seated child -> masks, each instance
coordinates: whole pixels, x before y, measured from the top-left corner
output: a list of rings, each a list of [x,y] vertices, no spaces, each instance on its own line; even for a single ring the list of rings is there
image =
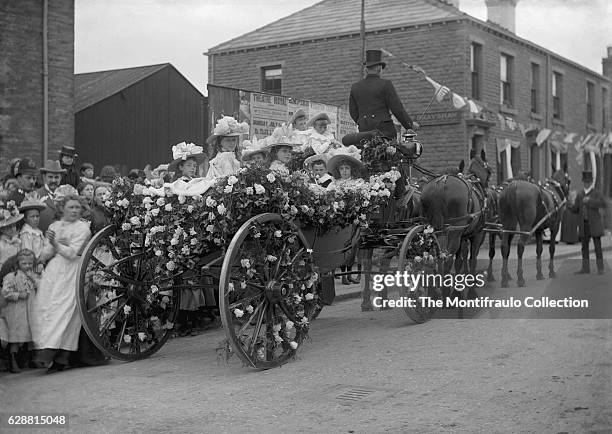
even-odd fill
[[[175,173],[175,180],[181,180],[188,182],[197,176],[198,166],[206,161],[207,157],[203,152],[203,148],[192,143],[188,143],[182,142],[172,147],[173,156],[174,160],[168,165],[168,171]]]
[[[243,165],[249,167],[253,165],[264,165],[267,160],[269,151],[265,148],[266,140],[258,140],[256,136],[254,136],[252,141],[247,140],[243,141],[243,148],[241,157]]]
[[[310,128],[307,132],[307,138],[306,143],[303,147],[304,152],[308,153],[309,147],[316,154],[320,154],[328,152],[332,149],[342,147],[341,143],[335,139],[333,133],[327,131],[327,125],[331,122],[329,116],[323,112],[315,116],[308,121],[308,125]]]
[[[276,128],[271,136],[266,139],[267,142],[265,148],[269,150],[270,154],[270,170],[274,171],[282,175],[289,175],[290,171],[287,165],[291,162],[292,156],[292,150],[300,145],[292,127],[281,126]]]
[[[313,182],[323,187],[327,187],[333,180],[332,176],[327,172],[327,162],[329,158],[329,155],[325,153],[325,154],[314,155],[307,158],[304,163],[305,168],[310,172]]]
[[[207,143],[212,147],[212,151],[213,157],[210,161],[209,169],[206,178],[211,179],[227,176],[237,173],[240,168],[239,151],[238,145],[240,135],[249,133],[249,126],[246,122],[239,123],[232,117],[226,117],[219,120],[216,125],[211,136],[207,139]]]
[[[35,261],[34,253],[30,250],[24,249],[17,254],[17,262],[18,266],[17,270],[6,275],[3,280],[1,294],[7,303],[2,310],[2,316],[6,322],[10,356],[10,372],[17,373],[21,371],[16,359],[17,354],[23,344],[29,343],[32,339],[29,321],[30,312],[28,299],[34,295],[38,287],[39,277],[34,271]]]

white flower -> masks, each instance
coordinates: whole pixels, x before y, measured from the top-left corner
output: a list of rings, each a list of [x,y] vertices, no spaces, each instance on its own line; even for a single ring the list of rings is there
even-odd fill
[[[249,195],[253,195],[254,191],[253,187],[247,187],[245,190],[246,194]]]
[[[165,205],[164,209],[169,212],[172,211],[172,205],[169,203]]]
[[[178,238],[174,237],[173,237],[170,242],[171,245],[174,246],[179,244],[179,242]]]
[[[271,255],[267,255],[265,259],[267,261],[271,262],[275,262],[278,258],[275,256]]]
[[[224,193],[228,194],[232,192],[233,190],[233,186],[231,185],[226,185],[224,189]]]
[[[150,213],[146,213],[148,214],[145,214],[144,220],[144,224],[146,225],[150,224],[151,220],[151,216]]]
[[[424,229],[423,233],[425,234],[429,234],[434,232],[434,230],[432,226],[428,226]]]
[[[123,338],[124,342],[129,344],[130,342],[131,344],[131,336],[126,334],[126,335],[123,336]]]
[[[127,305],[124,305],[124,306],[123,310],[125,315],[129,315],[131,311],[131,306]]]
[[[211,224],[206,227],[206,229],[207,231],[212,233],[212,231],[213,233],[215,228],[214,225]]]
[[[147,336],[147,334],[143,332],[139,332],[138,335],[139,340],[141,341],[145,341],[145,340]]]
[[[250,314],[252,314],[254,310],[253,306],[249,305],[246,307],[246,311]]]
[[[230,177],[229,175],[227,182],[229,186],[236,184],[238,182],[238,178],[232,175]]]
[[[415,262],[420,263],[422,260],[421,256],[415,256],[414,259]]]
[[[159,321],[159,318],[156,316],[151,316],[150,319],[151,322],[154,322]]]
[[[257,194],[261,194],[265,193],[266,190],[265,189],[262,185],[258,184],[254,184],[255,192]]]
[[[273,333],[273,337],[274,336],[276,342],[279,343],[283,341],[283,338],[277,333]]]
[[[278,332],[280,331],[282,327],[281,324],[274,324],[273,326],[273,330],[274,332]]]
[[[206,198],[206,206],[211,207],[213,207],[217,205],[217,204],[216,200],[212,199],[210,196]]]
[[[237,318],[241,318],[244,314],[244,311],[240,309],[235,309],[233,313],[234,313],[234,314]]]
[[[162,251],[158,249],[155,250],[155,255],[158,256],[162,256]]]
[[[302,297],[300,295],[294,294],[294,298],[296,302],[296,303],[300,303],[302,301]]]
[[[190,244],[194,246],[197,244],[197,240],[196,238],[192,238],[190,241]]]
[[[298,348],[298,343],[294,341],[291,341],[289,344],[291,348],[292,349],[294,350]]]
[[[306,249],[306,251],[308,254],[312,254],[313,253],[313,249],[309,248],[310,249]]]
[[[276,179],[273,173],[269,173],[266,177],[269,182],[272,183],[276,180]]]
[[[190,229],[189,234],[192,235],[196,235],[197,233],[194,227],[193,227],[191,228]]]
[[[187,209],[188,213],[192,213],[194,209],[193,205],[188,205]]]
[[[122,225],[122,229],[123,231],[127,231],[131,229],[131,224],[129,223],[123,223]]]
[[[309,301],[314,299],[314,294],[309,292],[305,294],[305,298],[308,302]]]
[[[176,263],[175,265],[174,261],[168,261],[170,262],[166,263],[166,267],[169,271],[173,271],[176,267]]]
[[[179,195],[178,198],[178,200],[180,204],[184,204],[186,201],[186,197],[183,195]]]
[[[150,210],[152,206],[150,205],[152,204],[147,204],[149,203],[145,204],[144,203],[144,207],[146,210]]]
[[[183,246],[182,250],[181,248],[181,253],[184,255],[188,255],[190,254],[190,250],[189,247],[185,246]]]
[[[154,285],[151,285],[150,289],[152,293],[157,293],[159,291],[159,287],[157,285],[153,284]]]
[[[224,215],[226,213],[227,209],[223,204],[219,204],[217,207],[217,210],[220,215]]]
[[[301,205],[301,208],[304,213],[306,213],[311,209],[306,205]]]
[[[153,200],[150,198],[152,197],[146,196],[142,201],[143,204],[149,204],[153,203]]]
[[[161,197],[157,199],[156,204],[161,207],[165,205],[165,201],[163,197]]]
[[[248,259],[242,259],[241,262],[241,266],[244,268],[249,268],[251,267],[250,260]]]
[[[278,238],[282,237],[282,232],[281,230],[277,230],[274,232],[274,236]]]
[[[151,214],[154,216],[158,216],[159,212],[160,212],[159,208],[154,208],[151,210]]]
[[[241,289],[246,289],[247,285],[245,281],[241,281],[240,284]],[[247,309],[248,311],[248,308]]]
[[[287,330],[291,330],[294,326],[294,323],[290,320],[286,322],[286,328]]]
[[[112,206],[112,202],[110,200],[106,200],[108,201],[105,201],[105,205],[106,207],[110,207]]]
[[[308,319],[302,314],[302,317],[300,323],[303,325],[305,325],[309,323]]]

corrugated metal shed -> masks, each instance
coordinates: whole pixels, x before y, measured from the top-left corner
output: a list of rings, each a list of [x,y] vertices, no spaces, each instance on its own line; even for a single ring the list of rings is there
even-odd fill
[[[361,14],[361,0],[325,0],[312,6],[280,19],[272,23],[211,48],[208,53],[222,52],[230,50],[271,45],[275,44],[348,34],[360,32]],[[462,18],[466,16],[456,8],[449,6],[438,0],[368,0],[365,4],[365,14],[368,31],[406,26],[440,20]]]

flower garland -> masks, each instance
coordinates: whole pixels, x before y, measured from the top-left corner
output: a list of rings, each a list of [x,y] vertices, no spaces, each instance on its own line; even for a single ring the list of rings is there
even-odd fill
[[[376,173],[388,171],[394,166],[399,166],[402,160],[401,155],[396,148],[397,142],[396,140],[389,140],[380,136],[376,136],[371,139],[362,141],[362,160],[365,165],[371,172]]]

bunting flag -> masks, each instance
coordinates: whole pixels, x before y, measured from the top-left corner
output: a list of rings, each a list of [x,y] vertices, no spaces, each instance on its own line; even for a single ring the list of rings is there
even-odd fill
[[[450,93],[450,89],[449,88],[438,83],[429,77],[425,76],[426,80],[434,87],[435,92],[435,96],[438,102],[442,102],[446,96]]]
[[[537,146],[539,146],[547,140],[550,135],[552,131],[548,129],[542,129],[538,134],[536,137],[536,142]]]
[[[564,138],[564,143],[570,144],[573,143],[573,142],[577,135],[577,133],[567,133],[565,139]]]
[[[501,154],[506,150],[505,160],[507,179],[513,179],[513,173],[511,163],[511,148],[520,148],[520,141],[508,139],[496,138],[497,150],[497,161],[501,164]]]
[[[459,109],[465,106],[467,103],[464,98],[457,94],[453,92],[452,95],[452,101],[455,108]]]
[[[467,102],[469,109],[471,113],[479,113],[482,109],[481,107],[472,100],[468,99]]]

